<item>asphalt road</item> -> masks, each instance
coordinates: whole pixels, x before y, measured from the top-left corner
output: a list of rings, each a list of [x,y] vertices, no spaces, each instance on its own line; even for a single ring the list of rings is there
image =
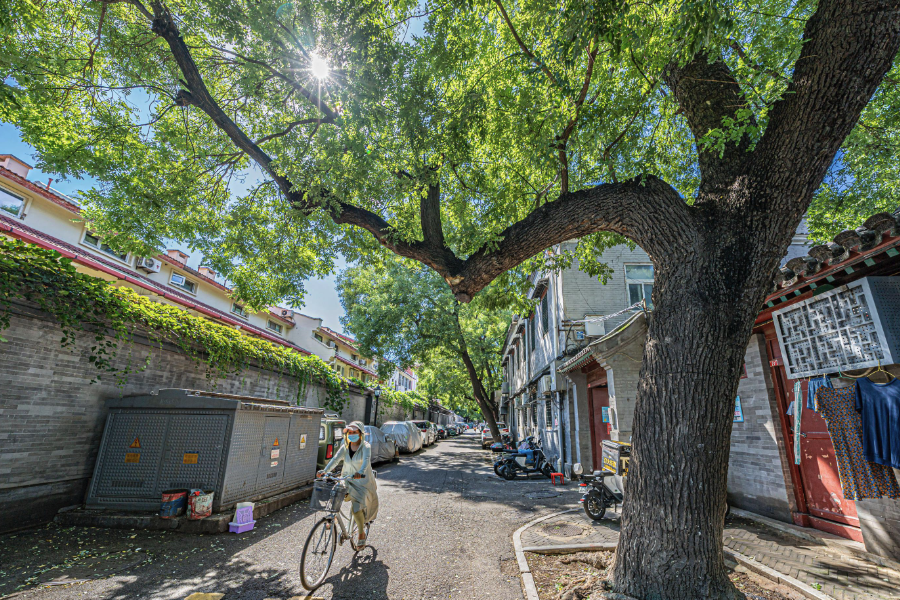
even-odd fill
[[[493,475],[489,452],[481,450],[476,436],[466,435],[446,440],[413,455],[402,455],[399,463],[377,466],[380,510],[369,536],[370,546],[354,558],[347,544],[339,548],[328,578],[314,596],[338,600],[384,599],[399,600],[450,598],[510,600],[523,598],[510,536],[518,527],[537,516],[577,505],[576,487],[561,493],[540,476],[508,482]],[[78,598],[180,600],[195,592],[224,592],[224,600],[282,600],[305,595],[298,574],[301,547],[316,518],[304,501],[259,520],[254,531],[240,535],[226,534],[201,536],[166,532],[48,527],[0,537],[0,595],[11,594],[17,599],[60,600]],[[77,584],[48,586],[42,584],[63,580],[85,580]]]

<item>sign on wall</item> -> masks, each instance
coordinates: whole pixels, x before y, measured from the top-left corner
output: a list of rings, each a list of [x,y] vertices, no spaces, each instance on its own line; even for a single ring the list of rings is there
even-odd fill
[[[742,408],[740,396],[737,396],[736,399],[735,404],[734,417],[733,421],[737,423],[738,422],[744,422],[744,418]]]

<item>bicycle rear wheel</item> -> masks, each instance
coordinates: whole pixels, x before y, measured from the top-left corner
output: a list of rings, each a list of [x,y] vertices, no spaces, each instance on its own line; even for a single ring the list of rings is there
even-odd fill
[[[312,529],[304,545],[301,558],[300,569],[301,583],[307,590],[312,591],[322,584],[332,563],[336,547],[336,523],[323,517]]]

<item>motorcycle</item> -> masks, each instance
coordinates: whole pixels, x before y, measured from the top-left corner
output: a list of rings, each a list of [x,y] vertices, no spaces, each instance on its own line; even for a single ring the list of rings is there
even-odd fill
[[[578,485],[585,489],[581,501],[586,515],[594,521],[601,520],[609,508],[616,507],[623,502],[625,484],[627,477],[630,454],[631,444],[607,440],[603,442],[602,455],[603,469],[589,474],[583,474],[582,464],[577,463],[572,466],[572,472],[584,482]]]
[[[552,462],[545,457],[541,447],[540,442],[536,442],[533,436],[529,436],[518,450],[501,450],[506,455],[499,458],[494,465],[495,474],[507,480],[513,480],[519,472],[529,475],[533,473],[540,473],[549,478],[553,471]]]

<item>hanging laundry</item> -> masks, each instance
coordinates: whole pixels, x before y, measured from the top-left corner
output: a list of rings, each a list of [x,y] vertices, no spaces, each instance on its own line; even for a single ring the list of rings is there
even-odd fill
[[[900,380],[895,378],[887,384],[877,384],[866,377],[856,380],[855,393],[855,409],[861,413],[863,447],[866,460],[877,464],[900,468]]]
[[[863,451],[862,421],[859,414],[855,409],[855,389],[851,387],[838,390],[831,388],[821,388],[817,391],[815,400],[827,424],[834,448],[838,471],[845,499],[856,500],[886,496],[890,498],[900,498],[900,487],[890,467],[872,463],[866,460]]]
[[[801,447],[800,443],[802,419],[802,405],[801,401],[802,389],[801,383],[799,380],[794,383],[794,395],[795,399],[794,404],[794,450],[795,464],[799,465],[801,461]]]
[[[808,385],[806,408],[811,410],[818,411],[818,409],[815,403],[815,392],[822,387],[833,388],[831,380],[828,376],[823,376],[809,380]]]

